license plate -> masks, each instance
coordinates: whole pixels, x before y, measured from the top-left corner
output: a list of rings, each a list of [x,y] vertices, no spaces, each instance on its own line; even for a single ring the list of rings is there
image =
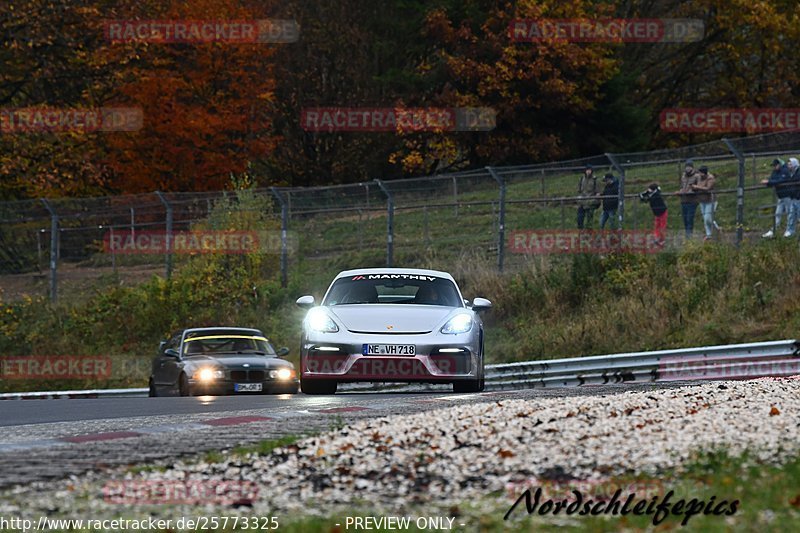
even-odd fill
[[[379,355],[402,356],[414,356],[416,353],[416,349],[415,345],[387,344],[364,344],[362,347],[362,355]]]
[[[262,383],[235,383],[234,388],[235,392],[262,392]]]

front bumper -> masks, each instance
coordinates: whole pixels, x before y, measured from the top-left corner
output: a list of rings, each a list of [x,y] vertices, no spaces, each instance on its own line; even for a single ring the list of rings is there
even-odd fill
[[[295,378],[290,380],[268,380],[260,382],[263,390],[254,392],[239,392],[234,389],[237,382],[222,379],[210,381],[189,380],[190,387],[193,395],[236,395],[259,394],[292,394],[297,393],[299,386],[299,379]]]
[[[300,370],[303,379],[321,379],[345,382],[416,382],[439,383],[478,379],[484,374],[479,335],[474,332],[458,335],[431,334],[417,335],[356,334],[346,331],[333,334],[321,334],[302,340]],[[363,344],[413,344],[416,348],[415,356],[379,356],[362,354]]]

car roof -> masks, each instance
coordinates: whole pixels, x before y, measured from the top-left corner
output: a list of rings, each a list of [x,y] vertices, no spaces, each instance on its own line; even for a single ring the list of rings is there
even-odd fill
[[[260,329],[254,328],[228,327],[226,326],[217,326],[215,327],[190,328],[183,330],[183,334],[198,332],[209,331],[222,331],[220,330],[235,332],[256,332],[260,335],[264,335],[263,334]]]
[[[357,275],[374,274],[407,274],[433,276],[447,279],[455,283],[454,279],[449,273],[441,271],[427,269],[405,268],[362,268],[343,271],[338,274],[335,279]]]

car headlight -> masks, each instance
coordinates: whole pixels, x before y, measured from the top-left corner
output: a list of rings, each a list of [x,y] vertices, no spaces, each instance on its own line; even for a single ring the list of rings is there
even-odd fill
[[[218,379],[223,379],[225,375],[224,371],[208,367],[206,367],[199,370],[195,373],[194,378],[197,380],[206,382],[211,381]]]
[[[338,332],[339,328],[326,312],[320,308],[314,308],[308,311],[306,318],[306,322],[309,328],[318,332],[329,333]]]
[[[465,333],[471,330],[473,323],[472,318],[470,315],[462,313],[454,316],[441,328],[441,332],[445,334],[458,334]]]
[[[275,370],[270,371],[269,374],[270,378],[280,380],[287,380],[292,379],[295,375],[294,370],[286,368]]]

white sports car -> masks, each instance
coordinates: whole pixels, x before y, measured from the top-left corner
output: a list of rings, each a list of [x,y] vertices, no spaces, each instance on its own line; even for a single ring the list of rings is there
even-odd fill
[[[314,296],[303,296],[297,300],[297,305],[309,309],[303,324],[301,344],[301,390],[307,394],[334,394],[340,382],[407,382],[452,383],[455,392],[476,392],[484,389],[484,329],[477,312],[491,308],[491,301],[476,297],[471,303],[464,299],[452,276],[445,272],[415,269],[377,268],[344,271],[338,274],[328,289],[320,305],[316,307]]]

